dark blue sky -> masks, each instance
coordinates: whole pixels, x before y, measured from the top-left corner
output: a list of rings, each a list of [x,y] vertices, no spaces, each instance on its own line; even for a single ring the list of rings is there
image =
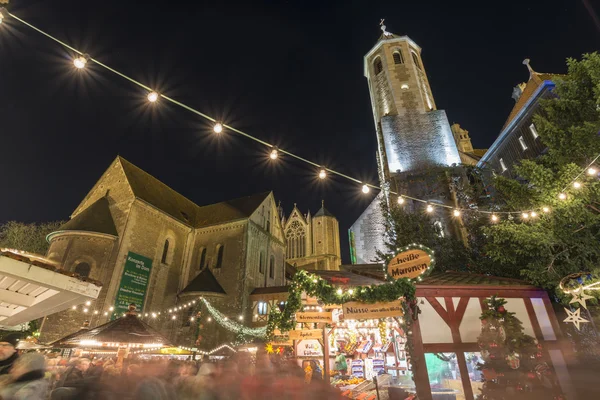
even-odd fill
[[[533,68],[541,72],[566,72],[565,59],[598,49],[600,33],[583,0],[472,2],[433,0],[425,2],[376,1],[297,1],[143,2],[25,1],[12,0],[12,12],[123,72],[228,123],[303,156],[363,180],[377,183],[374,128],[366,81],[362,72],[362,58],[379,37],[379,18],[385,18],[389,32],[408,35],[423,48],[422,56],[438,108],[445,109],[451,122],[457,122],[469,130],[475,147],[487,147],[492,143],[512,107],[511,88],[528,77],[523,58],[530,57]],[[285,158],[275,167],[266,162],[265,149],[232,133],[216,139],[203,119],[164,102],[150,109],[144,102],[144,91],[95,66],[88,74],[75,74],[69,60],[73,54],[33,31],[11,20],[0,26],[0,220],[40,221],[66,219],[118,153],[201,205],[271,189],[289,213],[295,201],[302,210],[316,212],[322,199],[340,221],[343,258],[348,261],[347,230],[373,197],[360,194],[360,187],[340,179],[315,182],[313,169]]]

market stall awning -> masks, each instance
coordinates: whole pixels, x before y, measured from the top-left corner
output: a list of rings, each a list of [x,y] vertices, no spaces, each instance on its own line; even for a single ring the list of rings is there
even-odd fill
[[[68,347],[92,348],[107,347],[115,348],[118,347],[136,347],[151,348],[168,347],[172,346],[169,340],[162,335],[149,325],[139,319],[135,311],[129,311],[125,316],[88,330],[84,330],[75,334],[71,334],[52,343],[52,345],[57,348]]]
[[[41,256],[3,249],[0,253],[0,327],[11,327],[67,309],[74,305],[80,304],[97,298],[101,290],[101,284],[97,282],[84,281],[59,268],[55,263]]]

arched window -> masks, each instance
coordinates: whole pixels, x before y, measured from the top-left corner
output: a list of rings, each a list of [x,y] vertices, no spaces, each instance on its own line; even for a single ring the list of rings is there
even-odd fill
[[[419,67],[420,71],[422,69],[417,55],[414,51],[411,50],[411,55],[414,62],[418,69]]]
[[[399,49],[395,51],[394,50],[393,56],[394,64],[403,64],[404,62],[401,51]]]
[[[259,272],[262,274],[264,274],[264,255],[262,251],[259,254]]]
[[[303,226],[297,221],[293,221],[290,225],[286,231],[287,248],[287,252],[288,258],[297,258],[305,256],[305,230]]]
[[[199,266],[199,270],[201,270],[205,267],[206,259],[207,248],[202,248],[200,258]]]
[[[91,268],[89,264],[85,262],[81,262],[76,265],[74,272],[80,276],[81,277],[85,277],[85,278],[89,277],[90,272]]]
[[[169,240],[167,239],[164,244],[163,251],[161,259],[161,263],[164,264],[166,264],[169,250]]]
[[[275,277],[275,258],[272,254],[270,258],[269,269],[269,277],[272,279],[276,278]]]
[[[224,247],[223,245],[218,245],[217,252],[217,258],[215,268],[221,268],[223,263],[223,259]]]
[[[383,67],[381,59],[378,56],[374,61],[373,65],[376,76],[377,75],[383,71]]]

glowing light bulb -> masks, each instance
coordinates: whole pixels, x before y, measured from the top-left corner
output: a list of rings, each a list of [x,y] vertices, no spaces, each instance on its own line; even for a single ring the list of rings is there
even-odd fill
[[[104,312],[104,314],[102,315],[107,316],[108,314],[108,312]]]
[[[278,150],[274,148],[270,153],[269,158],[270,156],[270,159],[274,160],[278,158]]]
[[[159,94],[157,92],[153,91],[152,91],[148,93],[147,97],[148,101],[149,101],[152,103],[156,102],[159,98]]]
[[[212,320],[211,316],[210,318],[209,316],[207,319],[208,322],[211,322]]]
[[[342,295],[343,293],[343,291],[340,287],[338,290],[337,288],[337,293],[338,295]]]
[[[401,196],[399,196],[398,199],[398,204],[401,205],[405,203],[405,199]]]
[[[458,209],[454,209],[456,210],[453,210],[453,214],[455,217],[459,217],[461,214],[461,213]]]
[[[349,289],[348,292],[351,296],[354,292],[353,289]]]
[[[590,167],[587,171],[588,174],[591,175],[597,175],[598,171],[596,168],[592,167]]]
[[[95,316],[96,315],[99,313],[96,309],[94,312]]]
[[[157,314],[156,313],[152,313],[152,318],[156,318],[157,316]]]
[[[87,63],[87,59],[83,56],[77,56],[73,61],[74,66],[78,69],[84,69]]]
[[[580,182],[576,181],[573,183],[573,187],[576,189],[580,189],[582,185],[581,184]]]
[[[190,321],[194,321],[194,317],[190,317]]]
[[[325,169],[321,169],[319,172],[319,175],[318,175],[320,179],[325,179],[327,177],[327,173]]]
[[[428,204],[426,208],[426,211],[429,213],[433,212],[434,209],[432,205]]]
[[[224,317],[223,319],[224,321],[228,321],[228,317]]]
[[[550,208],[548,207],[543,207],[542,210],[544,213],[548,213],[550,212]]]
[[[220,122],[216,122],[213,128],[214,132],[217,133],[221,133],[223,130],[223,126]]]
[[[0,12],[0,24],[3,22],[4,16],[2,12]]]
[[[564,193],[560,193],[558,196],[560,200],[565,200],[567,197],[568,196]]]
[[[238,318],[240,321],[243,320],[243,316],[241,314]]]
[[[522,216],[523,219],[527,219],[529,218],[529,214],[527,213],[523,213]]]
[[[362,192],[366,194],[367,193],[369,193],[370,189],[368,186],[369,185],[364,184],[362,187]]]
[[[530,214],[531,217],[534,218],[538,216],[538,214],[534,211],[533,210]]]
[[[84,308],[83,311],[85,313],[87,313],[89,310],[86,308]]]
[[[172,320],[175,320],[176,318],[176,317],[174,314],[172,317]]]
[[[86,301],[85,305],[88,306],[92,305],[91,304],[91,301]]]
[[[71,309],[76,310],[77,308],[77,306],[75,305],[71,307],[73,308]]]

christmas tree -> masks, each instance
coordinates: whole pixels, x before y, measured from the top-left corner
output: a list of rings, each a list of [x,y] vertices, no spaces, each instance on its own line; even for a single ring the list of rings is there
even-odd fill
[[[564,400],[559,388],[553,372],[544,358],[541,345],[537,344],[536,340],[523,332],[523,325],[513,312],[508,312],[504,307],[506,300],[493,296],[487,300],[488,309],[483,312],[480,318],[482,322],[482,330],[478,340],[481,356],[483,362],[478,364],[478,369],[482,372],[484,384],[477,398],[481,400],[501,400],[510,398],[511,400],[528,399],[545,399]]]

